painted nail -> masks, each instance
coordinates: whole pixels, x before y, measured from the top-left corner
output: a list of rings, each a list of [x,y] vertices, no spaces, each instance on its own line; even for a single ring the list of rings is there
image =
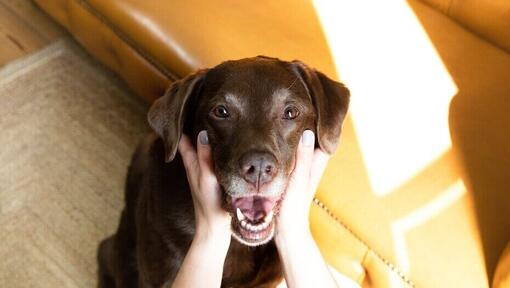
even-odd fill
[[[302,137],[302,141],[304,145],[305,146],[309,147],[314,145],[315,141],[314,137],[314,133],[310,130],[305,130],[303,133]]]
[[[198,136],[199,140],[202,145],[208,145],[209,143],[209,141],[207,133],[204,129],[203,131],[200,132]]]

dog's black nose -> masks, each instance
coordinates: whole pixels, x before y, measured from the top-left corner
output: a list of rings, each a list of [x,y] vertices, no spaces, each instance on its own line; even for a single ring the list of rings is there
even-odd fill
[[[240,161],[241,174],[246,181],[254,185],[257,189],[264,184],[272,181],[277,172],[276,162],[274,156],[268,153],[258,152],[249,152],[244,154]]]

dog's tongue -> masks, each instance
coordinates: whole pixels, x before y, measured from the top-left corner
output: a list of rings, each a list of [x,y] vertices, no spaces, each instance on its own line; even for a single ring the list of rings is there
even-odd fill
[[[261,219],[267,215],[274,207],[276,203],[276,200],[271,198],[256,196],[250,197],[244,197],[236,198],[232,199],[232,203],[234,208],[235,209],[239,208],[245,217],[252,221],[256,221]]]

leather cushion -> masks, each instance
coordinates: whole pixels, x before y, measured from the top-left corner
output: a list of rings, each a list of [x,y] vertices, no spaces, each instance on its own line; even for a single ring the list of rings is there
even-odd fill
[[[510,1],[506,0],[423,0],[471,30],[510,52]]]
[[[177,1],[99,0],[86,0],[90,4],[130,38],[134,40],[138,46],[152,56],[165,67],[169,68],[177,75],[181,77],[200,67],[211,67],[225,60],[264,55],[269,55],[289,60],[298,59],[311,64],[332,77],[336,77],[329,50],[311,2],[305,0],[291,1],[277,1],[263,0],[256,3],[232,0],[222,1],[205,1],[199,0]]]

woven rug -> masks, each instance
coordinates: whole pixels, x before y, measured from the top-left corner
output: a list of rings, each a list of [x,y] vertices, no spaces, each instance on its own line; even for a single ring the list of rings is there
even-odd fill
[[[123,204],[123,186],[129,160],[137,144],[148,130],[146,119],[147,105],[130,93],[119,79],[96,62],[70,39],[63,39],[34,54],[6,66],[0,70],[0,287],[96,287],[96,249],[100,240],[115,231]]]

